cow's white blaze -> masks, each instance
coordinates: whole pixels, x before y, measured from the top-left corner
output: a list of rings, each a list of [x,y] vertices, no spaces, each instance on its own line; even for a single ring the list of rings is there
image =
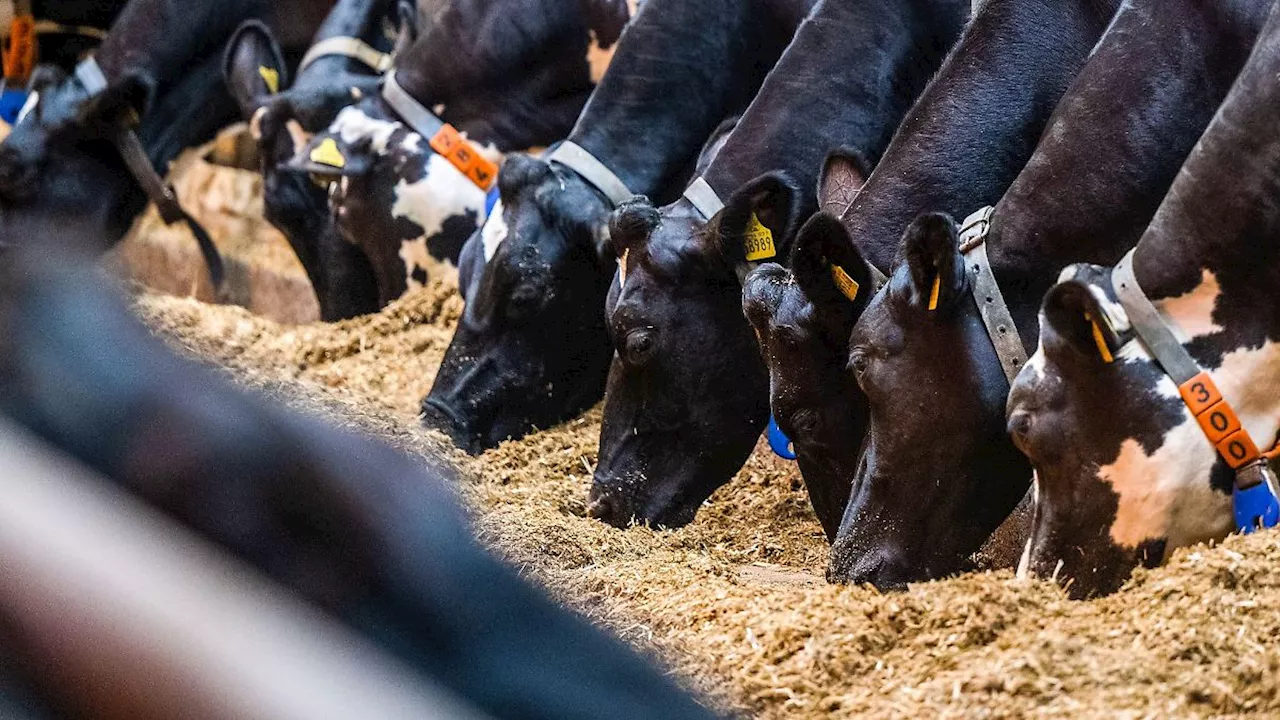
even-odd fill
[[[15,124],[21,124],[34,110],[39,103],[40,97],[39,92],[31,92],[21,108],[19,113],[16,118]]]
[[[486,194],[447,160],[435,153],[430,153],[426,159],[425,175],[421,180],[411,183],[401,179],[394,188],[394,202],[390,211],[393,217],[407,219],[424,229],[418,237],[402,241],[399,255],[404,262],[408,287],[415,288],[422,285],[412,277],[415,270],[421,267],[430,277],[456,279],[456,269],[453,264],[433,258],[427,247],[427,238],[440,233],[446,220],[452,217],[465,216],[469,210],[478,221],[483,215]]]
[[[1161,301],[1159,307],[1167,322],[1171,322],[1171,326],[1176,336],[1184,342],[1188,339],[1220,332],[1224,329],[1213,321],[1213,315],[1220,292],[1220,287],[1215,274],[1204,268],[1199,286],[1186,294]]]
[[[501,200],[497,200],[490,217],[485,221],[481,232],[484,260],[486,264],[492,260],[502,242],[506,239],[509,229],[503,214],[503,206]]]
[[[402,123],[369,117],[359,106],[348,106],[340,112],[330,127],[331,132],[336,133],[344,143],[349,145],[366,138],[370,140],[370,150],[376,154],[383,154],[387,151],[391,137],[397,130],[403,127]]]

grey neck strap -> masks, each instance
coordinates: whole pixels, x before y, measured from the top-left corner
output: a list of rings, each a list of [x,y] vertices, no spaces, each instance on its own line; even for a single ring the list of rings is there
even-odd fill
[[[402,88],[397,81],[394,72],[389,72],[384,79],[382,89],[382,97],[396,114],[410,127],[425,139],[430,140],[444,127],[445,123]]]
[[[75,75],[90,96],[96,96],[107,89],[108,83],[103,72],[94,57],[90,55],[75,67]]]
[[[699,176],[686,188],[683,195],[702,215],[708,221],[721,211],[725,205],[716,192],[703,177]]]
[[[570,141],[564,141],[549,154],[548,160],[562,165],[572,170],[602,193],[615,207],[635,195],[627,185],[608,168],[582,147]]]
[[[377,50],[359,38],[343,36],[327,38],[313,45],[305,55],[299,67],[299,75],[309,66],[322,57],[333,56],[340,56],[354,59],[379,74],[384,73],[392,67],[394,60],[393,55]]]
[[[1012,384],[1018,373],[1027,361],[1027,355],[1011,314],[992,271],[986,251],[985,243],[990,230],[990,222],[994,208],[987,206],[972,214],[964,221],[960,236],[960,253],[964,256],[972,294],[1008,382]]]
[[[1131,325],[1148,350],[1176,384],[1181,385],[1200,373],[1201,369],[1170,329],[1139,285],[1133,269],[1133,249],[1120,260],[1111,273],[1112,284],[1120,304],[1124,307]]]

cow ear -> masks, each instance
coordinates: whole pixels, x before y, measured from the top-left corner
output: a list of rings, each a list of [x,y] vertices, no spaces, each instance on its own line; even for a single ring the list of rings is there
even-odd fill
[[[799,231],[791,257],[791,268],[797,284],[814,305],[846,305],[853,302],[863,306],[873,293],[874,280],[842,221],[830,212],[818,212]]]
[[[269,28],[259,21],[247,21],[239,26],[228,44],[223,63],[223,76],[229,90],[245,119],[251,118],[268,97],[278,93],[288,85],[287,68],[279,45]]]
[[[396,8],[398,31],[394,46],[393,53],[396,57],[403,57],[403,55],[416,40],[419,34],[418,16],[415,4],[409,0],[400,0]]]
[[[611,216],[608,225],[608,243],[615,257],[620,259],[642,246],[661,223],[660,212],[646,196],[635,196],[621,203]]]
[[[838,217],[843,215],[853,204],[871,172],[870,165],[858,150],[850,148],[839,148],[828,155],[820,176],[817,195],[821,209],[830,212]]]
[[[735,115],[721,122],[711,134],[699,153],[694,173],[695,177],[701,176],[718,155],[719,151],[723,148],[729,137],[740,119],[740,116]]]
[[[1042,305],[1043,328],[1042,333],[1044,349],[1058,360],[1074,359],[1092,364],[1104,364],[1112,362],[1119,345],[1118,339],[1096,297],[1087,284],[1075,279],[1058,283],[1047,292]]]
[[[721,212],[713,219],[708,236],[717,239],[722,256],[733,266],[749,261],[775,260],[781,256],[784,239],[792,236],[799,219],[800,194],[797,188],[783,173],[767,173],[746,184],[732,195]]]
[[[963,295],[967,287],[964,263],[958,248],[958,229],[953,219],[945,213],[926,213],[917,217],[905,231],[902,245],[908,272],[906,286],[899,289],[906,294],[905,300],[912,305],[928,311],[943,311],[955,305]]]
[[[617,42],[630,19],[630,8],[627,0],[579,0],[580,7],[588,28],[594,33],[597,44],[603,49],[607,49]]]

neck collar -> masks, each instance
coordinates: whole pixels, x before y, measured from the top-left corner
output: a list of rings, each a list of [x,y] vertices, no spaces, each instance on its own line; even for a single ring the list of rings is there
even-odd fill
[[[622,180],[605,165],[576,143],[566,140],[558,145],[550,154],[547,159],[570,169],[603,194],[614,208],[635,195]]]
[[[403,122],[424,138],[428,138],[430,147],[453,165],[482,190],[487,191],[493,186],[498,170],[497,165],[480,154],[471,143],[451,125],[445,122],[405,91],[397,81],[393,70],[384,77],[381,94],[384,101]]]
[[[298,71],[299,75],[315,62],[323,57],[334,56],[346,57],[361,63],[379,75],[391,69],[394,63],[394,55],[381,52],[359,38],[347,36],[337,36],[322,40],[311,46],[299,66]]]
[[[961,229],[959,250],[965,261],[965,271],[969,278],[971,294],[976,304],[988,335],[996,352],[1007,380],[1010,386],[1027,360],[1027,354],[1009,309],[993,273],[986,251],[986,241],[989,234],[994,207],[987,206],[970,215],[964,222]],[[934,291],[931,297],[930,310],[935,309],[939,279],[935,279]]]

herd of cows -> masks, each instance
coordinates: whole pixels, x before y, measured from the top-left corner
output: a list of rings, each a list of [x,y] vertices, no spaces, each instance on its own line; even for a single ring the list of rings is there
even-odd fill
[[[393,554],[457,541],[416,535],[397,461],[249,400],[157,349],[51,257],[110,248],[152,200],[168,222],[187,221],[219,283],[219,252],[156,173],[234,120],[246,120],[260,152],[266,217],[283,232],[313,283],[325,321],[373,313],[411,288],[454,273],[466,306],[421,413],[470,454],[575,417],[605,399],[588,514],[623,529],[636,522],[678,528],[743,466],[767,425],[779,451],[794,455],[831,548],[829,580],[893,588],[962,571],[995,535],[1018,539],[1008,565],[1062,582],[1079,598],[1116,590],[1136,566],[1159,564],[1176,548],[1280,522],[1271,457],[1280,427],[1280,16],[1274,0],[643,0],[285,0],[135,0],[60,4],[59,23],[110,28],[89,56],[59,45],[84,41],[71,27],[22,40],[16,18],[5,54],[6,79],[30,92],[0,152],[0,242],[8,253],[3,408],[21,424],[181,518],[466,694],[482,673],[431,664],[450,641],[414,618],[473,613],[475,627],[493,621],[467,597],[421,597],[421,578],[461,572]],[[299,529],[291,504],[363,531],[355,551]],[[137,437],[186,449],[174,457],[144,459]],[[386,483],[367,516],[352,482]],[[217,488],[228,457],[244,456],[237,481]],[[613,683],[602,660],[579,686]],[[186,405],[163,392],[166,381],[191,390]],[[507,697],[484,708],[499,715],[520,702]],[[102,387],[71,399],[64,386]],[[44,64],[20,55],[34,43]]]

